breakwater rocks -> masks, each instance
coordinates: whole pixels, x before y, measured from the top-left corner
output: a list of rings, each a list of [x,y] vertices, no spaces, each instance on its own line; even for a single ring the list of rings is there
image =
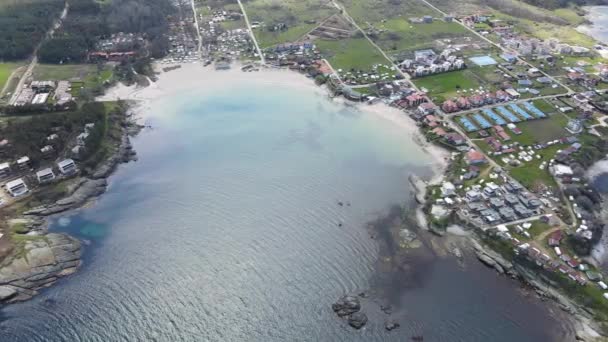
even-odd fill
[[[9,302],[26,300],[37,294],[38,290],[49,286],[62,277],[74,273],[80,265],[81,244],[78,240],[63,234],[50,233],[27,241],[24,245],[18,246],[19,252],[0,266],[0,302]]]

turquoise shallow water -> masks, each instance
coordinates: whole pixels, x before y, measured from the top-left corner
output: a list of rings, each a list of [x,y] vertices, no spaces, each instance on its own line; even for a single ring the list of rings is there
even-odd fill
[[[364,224],[384,213],[390,205],[409,200],[408,174],[430,174],[429,160],[401,129],[374,116],[332,103],[308,90],[246,84],[205,94],[195,91],[154,103],[149,122],[154,128],[133,139],[140,161],[122,166],[112,178],[109,191],[92,207],[58,219],[52,229],[68,232],[88,241],[82,270],[28,302],[10,306],[1,311],[0,341],[404,341],[414,334],[423,334],[426,341],[552,341],[562,330],[538,305],[521,296],[514,283],[475,263],[463,270],[451,259],[438,259],[414,266],[420,275],[415,284],[402,284],[406,289],[395,304],[402,327],[393,333],[384,332],[384,318],[373,316],[364,331],[354,331],[336,318],[329,305],[345,293],[369,288],[373,282],[377,249]],[[338,206],[337,201],[350,201],[352,206]]]

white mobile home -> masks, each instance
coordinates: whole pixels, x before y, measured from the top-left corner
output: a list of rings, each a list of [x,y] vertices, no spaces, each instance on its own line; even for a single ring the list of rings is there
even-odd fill
[[[28,192],[28,190],[27,186],[21,177],[18,179],[14,180],[6,183],[5,187],[11,196],[16,197],[20,196]]]
[[[39,183],[42,184],[48,182],[49,182],[55,179],[55,175],[52,169],[51,168],[47,168],[37,172],[36,175]]]
[[[57,163],[59,170],[63,175],[69,175],[73,174],[77,172],[77,168],[75,162],[71,159],[66,159]]]

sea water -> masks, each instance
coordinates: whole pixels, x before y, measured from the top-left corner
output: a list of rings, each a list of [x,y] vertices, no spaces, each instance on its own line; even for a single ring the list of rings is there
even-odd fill
[[[407,341],[414,335],[423,335],[426,341],[555,341],[564,331],[535,300],[521,296],[516,283],[474,262],[464,269],[448,257],[418,265],[410,265],[420,276],[414,287],[403,284],[404,291],[393,305],[402,328],[388,333],[384,328],[384,317],[373,314],[364,330],[354,330],[332,312],[331,303],[344,294],[368,290],[373,285],[378,247],[365,228],[366,223],[383,215],[390,206],[410,201],[407,177],[413,173],[424,176],[432,174],[430,157],[414,143],[410,133],[391,122],[355,108],[335,103],[309,89],[247,84],[210,91],[194,90],[154,101],[147,116],[148,128],[133,140],[140,160],[123,166],[111,177],[109,190],[91,207],[56,218],[51,230],[66,232],[86,241],[83,268],[30,301],[6,307],[1,314],[0,341],[263,341]]]

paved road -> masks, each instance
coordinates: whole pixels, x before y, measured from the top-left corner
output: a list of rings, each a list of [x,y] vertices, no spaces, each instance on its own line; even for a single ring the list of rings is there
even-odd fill
[[[198,43],[197,50],[197,56],[200,60],[201,57],[202,51],[202,37],[200,32],[200,28],[198,20],[198,17],[194,0],[191,0],[191,5],[193,13],[194,18],[194,22],[196,30]]]
[[[253,41],[258,54],[260,58],[262,65],[266,64],[264,55],[263,54],[259,46],[249,20],[248,16],[244,7],[241,1],[242,0],[237,0],[245,19],[245,21],[251,37]]]
[[[19,81],[9,101],[9,104],[13,104],[16,100],[27,79],[31,76],[35,67],[38,62],[37,54],[40,48],[45,40],[52,37],[55,31],[60,27],[62,22],[66,17],[68,13],[69,9],[69,3],[66,1],[64,8],[59,18],[50,29],[44,39],[40,41],[34,50],[32,58],[26,70]]]

